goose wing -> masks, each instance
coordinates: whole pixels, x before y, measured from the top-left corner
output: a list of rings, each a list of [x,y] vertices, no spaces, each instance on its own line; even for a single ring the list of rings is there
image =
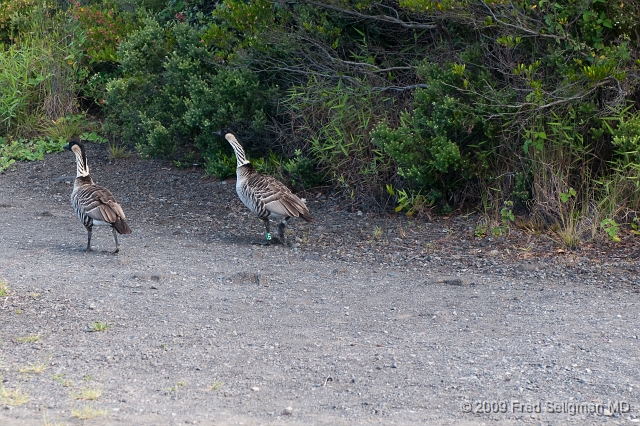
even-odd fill
[[[94,186],[93,191],[87,192],[84,204],[85,208],[85,214],[95,220],[102,221],[108,223],[115,223],[120,220],[124,221],[126,218],[121,206],[117,203],[113,195],[105,188],[98,186]]]
[[[287,217],[301,217],[307,221],[311,221],[312,218],[305,204],[283,184],[277,180],[268,176],[261,176],[264,180],[263,190],[260,192],[259,197],[266,209],[275,214]]]

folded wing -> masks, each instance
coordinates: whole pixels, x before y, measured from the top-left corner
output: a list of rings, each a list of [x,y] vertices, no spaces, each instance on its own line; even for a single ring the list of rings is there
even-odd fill
[[[126,219],[124,212],[113,196],[106,188],[98,186],[94,186],[91,191],[86,193],[82,205],[85,205],[85,214],[95,220],[113,224],[117,231],[121,234],[130,234],[131,230],[125,221]]]

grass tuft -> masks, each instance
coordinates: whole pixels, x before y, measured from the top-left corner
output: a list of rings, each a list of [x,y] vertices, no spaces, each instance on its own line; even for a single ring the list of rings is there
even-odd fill
[[[9,295],[10,289],[10,288],[6,282],[6,281],[0,279],[0,297],[6,297]]]
[[[93,323],[89,324],[90,331],[95,332],[105,331],[106,330],[111,327],[110,325],[105,322],[100,321],[96,321]]]
[[[110,143],[108,146],[108,155],[110,160],[123,159],[130,157],[132,154],[128,151],[126,146],[118,145],[114,143]]]
[[[212,391],[216,391],[223,386],[224,386],[225,383],[220,381],[215,381],[211,388]]]
[[[71,411],[71,415],[76,418],[83,420],[89,420],[93,419],[97,417],[104,416],[107,414],[107,410],[101,410],[96,408],[91,405],[85,405],[79,409],[73,408]]]
[[[3,405],[12,406],[19,406],[24,404],[28,402],[30,398],[26,393],[22,392],[19,388],[13,389],[7,389],[4,387],[0,387],[0,400]]]
[[[43,414],[43,426],[66,426],[66,424],[59,421],[58,420],[53,422],[49,420],[46,410]]]
[[[375,225],[373,230],[372,239],[373,240],[379,240],[383,233],[383,229],[380,226],[376,225]]]
[[[43,363],[38,363],[31,365],[27,365],[20,367],[18,367],[18,371],[22,374],[39,374],[45,371],[48,367],[46,363],[42,362]]]
[[[39,335],[27,335],[29,336],[20,337],[16,337],[16,341],[20,343],[31,343],[39,341],[40,337]]]
[[[55,381],[56,381],[63,385],[62,386],[66,387],[70,387],[73,383],[65,378],[65,374],[57,374],[51,377]]]
[[[183,382],[178,382],[175,386],[167,389],[167,390],[171,392],[175,392],[179,390],[180,388],[185,386],[185,383]]]
[[[73,395],[74,399],[86,401],[87,400],[97,400],[103,393],[102,389],[96,388],[86,388],[79,391],[81,392]]]

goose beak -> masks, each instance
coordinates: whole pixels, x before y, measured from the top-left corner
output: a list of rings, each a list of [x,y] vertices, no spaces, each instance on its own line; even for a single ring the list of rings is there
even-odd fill
[[[63,146],[63,149],[66,150],[70,151],[71,150],[70,148],[70,144],[65,144],[67,145]]]
[[[215,135],[222,136],[222,131],[216,131],[212,133]]]

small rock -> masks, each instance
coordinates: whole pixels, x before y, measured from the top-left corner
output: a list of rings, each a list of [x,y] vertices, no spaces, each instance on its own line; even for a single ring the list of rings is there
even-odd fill
[[[356,216],[362,216],[363,215],[362,211],[358,210],[356,214],[358,215]]]
[[[96,305],[94,304],[89,304],[89,308],[90,310],[94,310],[96,309]]]
[[[252,391],[257,392],[260,390],[259,387],[255,387],[255,386],[251,388]]]
[[[260,285],[260,281],[261,279],[260,274],[253,272],[248,272],[244,271],[242,272],[236,273],[226,277],[225,279],[235,284],[251,284]]]
[[[289,406],[284,409],[282,413],[284,415],[292,415],[293,411],[293,408]]]
[[[153,275],[137,274],[132,276],[132,278],[139,281],[153,281],[158,282],[164,280],[165,277],[161,275],[157,275],[155,274]]]
[[[466,280],[462,279],[458,277],[440,277],[424,282],[423,285],[441,284],[457,286],[465,286],[471,284]]]
[[[458,278],[453,278],[451,279],[444,279],[442,282],[443,284],[459,286],[464,286],[466,283],[462,279]]]

